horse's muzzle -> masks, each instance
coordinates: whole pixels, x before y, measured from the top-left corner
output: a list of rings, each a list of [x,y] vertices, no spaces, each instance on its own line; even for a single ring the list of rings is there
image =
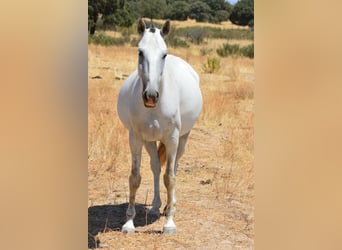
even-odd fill
[[[158,101],[159,95],[158,91],[144,91],[142,95],[144,104],[145,107],[150,108],[154,108],[156,105]]]

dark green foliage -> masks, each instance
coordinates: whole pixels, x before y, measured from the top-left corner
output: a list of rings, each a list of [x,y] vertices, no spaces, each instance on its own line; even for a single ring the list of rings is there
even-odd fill
[[[102,32],[98,33],[98,34],[91,36],[88,37],[88,43],[91,44],[106,46],[117,45],[123,45],[128,42],[129,42],[129,38],[125,37],[115,38],[111,36],[109,36]]]
[[[128,27],[132,25],[135,20],[133,16],[131,16],[129,12],[126,8],[126,5],[121,6],[121,5],[117,6],[113,5],[106,5],[107,8],[103,14],[102,18],[103,20],[104,29],[114,29],[117,27],[115,26],[124,27]]]
[[[175,1],[171,3],[170,4],[168,7],[169,9],[166,14],[166,17],[172,20],[187,20],[188,17],[190,13],[190,6],[187,2],[183,1]]]
[[[139,15],[140,17],[144,17],[152,19],[163,19],[165,16],[165,12],[167,8],[166,1],[164,0],[140,0],[138,3],[140,11],[139,10]]]
[[[232,56],[236,56],[239,55],[240,46],[237,44],[231,44],[225,43],[227,44],[223,44],[222,47],[219,47],[216,52],[218,52],[216,53],[222,57]]]
[[[240,0],[235,4],[231,14],[229,18],[231,22],[235,24],[244,26],[249,24],[252,21],[250,20],[254,20],[254,1],[252,0]]]
[[[254,0],[240,0],[233,6],[225,0],[197,0],[193,1],[187,0],[88,0],[88,33],[94,36],[96,29],[104,30],[108,29],[117,30],[121,27],[133,27],[136,21],[140,17],[144,17],[145,21],[159,19],[184,20],[191,18],[199,22],[204,22],[219,23],[223,21],[230,20],[235,24],[244,25],[249,25],[252,30],[225,30],[217,28],[213,28],[205,27],[202,37],[198,30],[180,30],[179,34],[185,38],[176,40],[175,44],[181,43],[186,41],[197,43],[201,43],[204,38],[248,39],[253,39],[254,17]]]
[[[254,19],[251,19],[248,24],[248,25],[254,32]]]
[[[218,22],[227,21],[229,18],[229,12],[225,10],[218,10],[216,13],[216,18]]]
[[[94,34],[99,22],[99,17],[101,17],[102,28],[107,29],[113,29],[117,26],[127,27],[132,25],[135,20],[134,16],[130,14],[129,6],[125,0],[88,0],[88,30],[91,36]]]
[[[240,50],[240,54],[243,56],[251,58],[254,58],[254,44],[252,44],[241,48]]]
[[[111,29],[116,29],[117,26],[130,26],[140,17],[144,17],[147,19],[160,19],[185,20],[188,18],[192,18],[199,22],[207,22],[218,23],[231,19],[234,23],[242,25],[247,25],[251,18],[250,16],[252,12],[252,20],[254,16],[253,9],[253,0],[241,0],[233,6],[225,0],[197,0],[193,1],[187,0],[88,0],[88,29],[91,35],[95,33],[96,28]]]
[[[209,22],[214,23],[220,23],[220,22],[229,20],[229,16],[232,10],[232,7],[230,3],[225,1],[226,0],[203,0],[203,2],[204,2],[209,6],[210,10],[208,14],[209,16]]]
[[[96,0],[88,0],[88,32],[92,35],[95,33],[97,20],[98,20],[98,13],[99,15],[98,5]]]
[[[191,2],[189,12],[190,10],[190,18],[194,19],[199,22],[205,22],[209,21],[209,19],[210,7],[205,2],[201,1],[196,1],[192,3]]]
[[[254,58],[254,44],[249,45],[247,46],[241,47],[237,44],[231,44],[225,43],[227,44],[224,44],[216,50],[217,54],[221,56],[222,57],[233,56],[243,56],[251,58]]]

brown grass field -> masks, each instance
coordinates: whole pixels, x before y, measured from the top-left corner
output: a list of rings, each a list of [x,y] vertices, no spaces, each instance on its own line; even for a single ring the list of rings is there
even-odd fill
[[[200,75],[204,105],[201,115],[190,135],[184,156],[179,163],[176,188],[177,208],[175,219],[178,234],[170,236],[161,235],[161,231],[166,218],[162,216],[157,220],[152,222],[147,213],[151,206],[153,195],[153,179],[149,164],[149,157],[144,149],[141,169],[142,181],[136,197],[137,207],[137,215],[135,221],[137,232],[133,234],[122,234],[120,230],[125,221],[125,212],[128,200],[128,177],[130,173],[130,155],[128,143],[128,133],[121,123],[117,115],[116,106],[118,92],[125,78],[137,67],[137,48],[128,45],[123,47],[105,47],[89,45],[88,50],[88,219],[88,248],[117,249],[254,249],[254,146],[253,142],[254,72],[253,60],[246,58],[221,58],[221,68],[216,74],[208,74],[203,72],[202,66],[210,55],[201,56],[200,49],[205,47],[214,49],[211,56],[215,56],[215,49],[222,44],[221,41],[213,40],[204,45],[192,46],[188,49],[169,49],[169,53],[174,54],[188,61]],[[161,180],[161,197],[164,207],[166,200],[166,190]]]

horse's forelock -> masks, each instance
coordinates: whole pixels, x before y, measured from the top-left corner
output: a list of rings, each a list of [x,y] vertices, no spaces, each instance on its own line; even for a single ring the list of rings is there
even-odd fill
[[[155,30],[155,26],[152,22],[149,29],[149,30],[151,33],[155,33],[156,29]]]

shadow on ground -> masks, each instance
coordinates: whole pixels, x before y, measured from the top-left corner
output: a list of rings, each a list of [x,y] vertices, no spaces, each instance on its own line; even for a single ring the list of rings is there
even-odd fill
[[[124,204],[112,205],[107,205],[93,206],[88,208],[88,248],[93,249],[100,245],[100,240],[96,237],[99,232],[116,231],[121,231],[122,227],[126,221],[126,211],[129,203],[122,203]],[[134,223],[136,227],[144,226],[152,223],[159,219],[157,216],[150,216],[148,213],[148,209],[146,205],[140,204],[136,204],[136,216],[134,220]]]

